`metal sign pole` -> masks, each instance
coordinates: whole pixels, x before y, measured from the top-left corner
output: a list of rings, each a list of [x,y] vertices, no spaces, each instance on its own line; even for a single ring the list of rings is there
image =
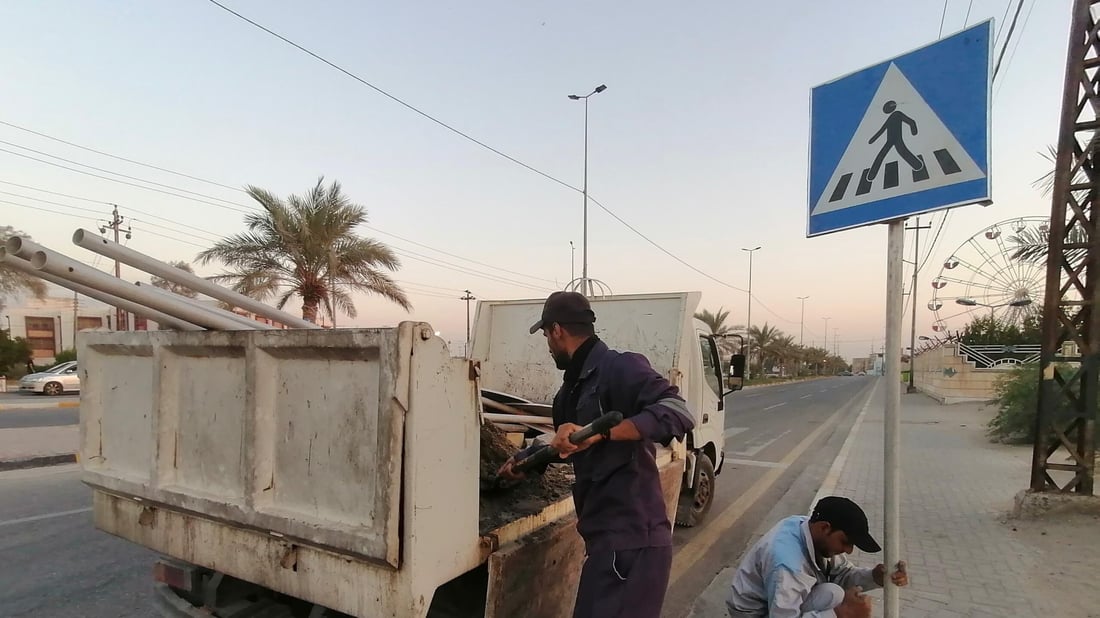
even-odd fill
[[[900,443],[901,355],[903,308],[903,274],[904,220],[896,220],[888,223],[888,234],[885,373],[887,384],[884,419],[884,562],[887,567],[887,572],[884,590],[884,618],[899,618],[899,588],[891,583],[889,577],[900,558],[900,523],[899,519],[900,467]]]

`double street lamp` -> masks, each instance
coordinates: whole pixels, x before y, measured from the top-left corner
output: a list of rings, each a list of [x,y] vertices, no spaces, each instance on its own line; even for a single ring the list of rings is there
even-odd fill
[[[757,246],[753,248],[742,248],[742,251],[749,252],[748,289],[747,291],[748,299],[747,320],[746,331],[748,335],[748,355],[745,373],[745,378],[749,380],[751,372],[752,351],[751,322],[752,290],[752,259],[753,253],[761,248],[761,246]]]
[[[599,286],[601,295],[609,293],[606,285],[601,282],[589,279],[588,274],[588,205],[587,188],[588,166],[588,99],[592,96],[606,90],[607,86],[602,84],[586,95],[569,94],[568,98],[575,101],[584,101],[584,167],[582,188],[583,210],[582,272],[580,280],[573,279],[567,289],[579,291],[586,296],[595,296],[595,288]]]

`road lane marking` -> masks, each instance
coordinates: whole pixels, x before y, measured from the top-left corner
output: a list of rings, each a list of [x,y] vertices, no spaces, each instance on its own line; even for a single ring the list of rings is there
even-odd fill
[[[785,471],[785,467],[777,467],[769,470],[715,518],[687,543],[674,555],[670,576],[669,587],[674,586],[683,575],[709,551],[730,528],[775,484]],[[789,467],[826,432],[834,427],[839,421],[847,406],[842,406],[797,445],[778,463]]]
[[[799,398],[802,399],[806,399],[812,396],[812,394],[808,394],[801,397]]]
[[[791,430],[786,430],[776,436],[757,445],[751,447],[743,451],[734,451],[729,454],[749,458],[753,458],[760,452],[773,444],[780,439],[791,433]]]
[[[778,462],[769,462],[750,459],[731,458],[724,459],[724,464],[730,464],[753,467],[774,468],[785,468],[789,467],[789,464]]]
[[[775,404],[771,406],[769,406],[763,409],[763,411],[765,411],[780,407],[786,405],[786,402],[780,402],[782,403]]]
[[[726,429],[723,436],[727,439],[744,432],[749,430],[751,428],[745,427],[733,427]]]
[[[89,512],[93,510],[90,506],[86,508],[78,509],[67,511],[57,512],[22,518],[3,521],[0,521],[0,527],[34,522]]]

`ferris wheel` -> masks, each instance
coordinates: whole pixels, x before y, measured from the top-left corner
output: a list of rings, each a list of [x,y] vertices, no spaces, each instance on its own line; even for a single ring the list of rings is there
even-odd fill
[[[937,277],[932,280],[933,296],[926,306],[934,315],[932,330],[938,334],[961,329],[975,317],[993,316],[1000,322],[1019,324],[1041,309],[1045,284],[1045,260],[1013,259],[1021,241],[1046,241],[1050,221],[1044,217],[1022,217],[993,224],[964,241],[943,263]]]

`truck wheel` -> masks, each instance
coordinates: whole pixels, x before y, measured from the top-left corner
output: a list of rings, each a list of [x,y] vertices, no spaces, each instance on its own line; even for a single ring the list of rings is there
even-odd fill
[[[715,478],[714,465],[710,458],[704,453],[698,453],[696,459],[695,479],[692,487],[684,489],[680,496],[677,509],[676,524],[683,527],[693,527],[701,523],[709,511],[713,502],[715,486]]]
[[[56,382],[50,382],[44,386],[43,391],[45,395],[52,396],[57,396],[63,394],[63,387],[60,383]]]

